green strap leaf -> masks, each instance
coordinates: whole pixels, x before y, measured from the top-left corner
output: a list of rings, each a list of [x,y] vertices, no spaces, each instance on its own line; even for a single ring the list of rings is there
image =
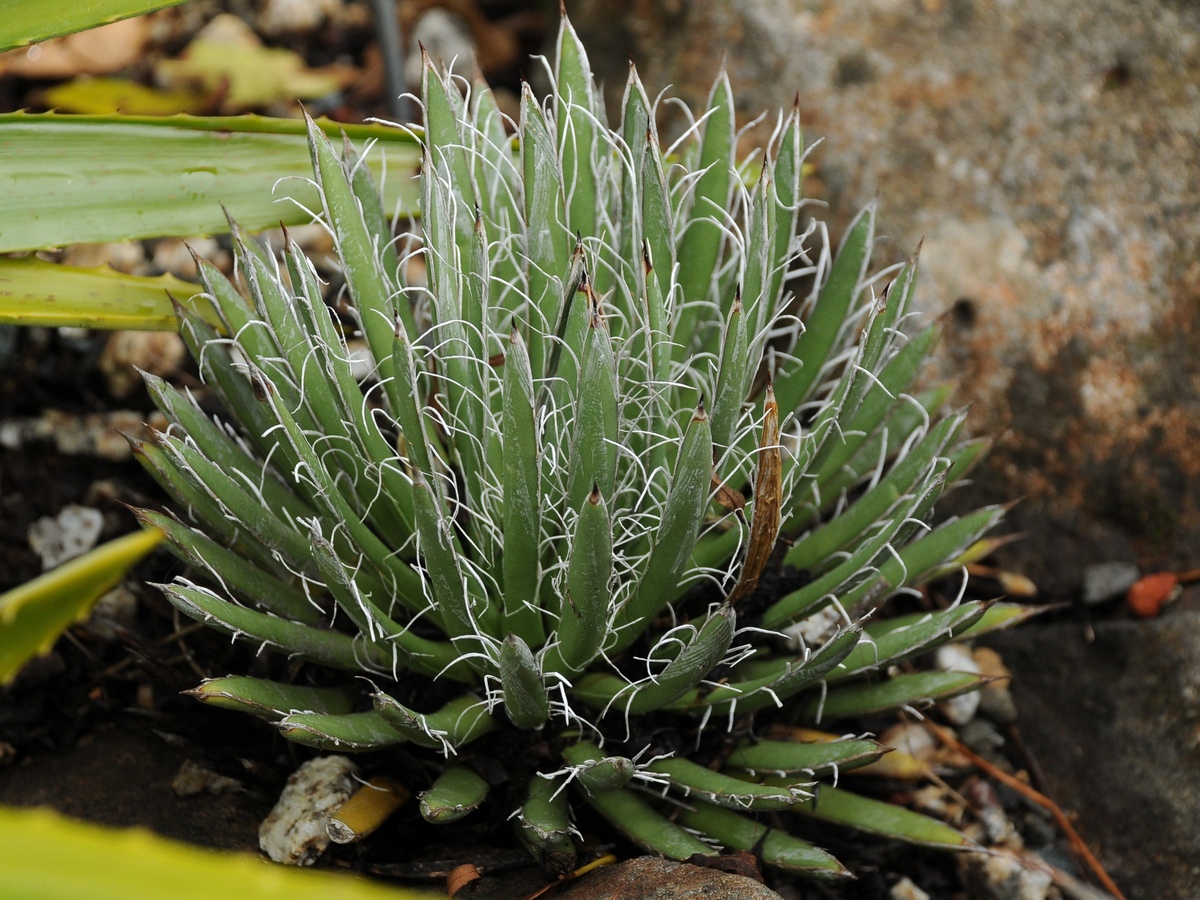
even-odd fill
[[[505,627],[533,645],[541,645],[545,632],[538,589],[540,578],[540,540],[542,533],[538,442],[534,416],[534,389],[527,349],[518,331],[511,333],[504,366],[503,391],[504,527],[502,564],[503,568]]]
[[[722,70],[715,80],[708,97],[696,171],[701,173],[692,192],[691,202],[679,240],[679,258],[681,262],[678,278],[682,306],[674,333],[681,338],[674,351],[676,361],[685,360],[695,339],[703,339],[703,335],[694,335],[704,303],[718,299],[710,296],[715,280],[713,276],[720,258],[720,248],[724,235],[735,167],[734,156],[735,121],[732,90],[726,73]],[[660,267],[668,260],[655,258],[655,265]],[[654,225],[647,215],[647,235]]]
[[[213,591],[180,582],[168,585],[158,585],[168,600],[184,614],[217,629],[253,643],[268,645],[288,655],[310,660],[337,669],[359,673],[365,669],[385,673],[391,673],[392,655],[376,644],[368,644],[364,640],[326,629],[319,629],[246,608],[220,598]]]
[[[546,667],[548,671],[575,673],[583,671],[599,653],[607,637],[612,597],[610,583],[613,561],[612,526],[607,507],[598,488],[594,488],[581,508],[572,539],[565,592],[561,599],[559,619],[555,635],[557,642],[547,650]]]
[[[858,293],[869,262],[874,230],[874,207],[867,207],[852,224],[834,260],[828,277],[805,324],[805,329],[792,353],[796,360],[776,376],[774,386],[781,409],[796,409],[804,402],[817,384],[822,369],[841,332]]]
[[[567,797],[561,778],[548,778],[536,774],[529,782],[528,797],[517,813],[516,820],[518,834],[540,864],[552,874],[565,875],[574,869],[577,854],[571,831]]]
[[[222,207],[247,230],[258,231],[280,225],[307,224],[321,201],[311,183],[312,174],[303,121],[252,116],[226,117],[142,117],[12,113],[0,115],[0,182],[5,185],[5,200],[11,209],[37,209],[40,215],[11,218],[0,224],[0,252],[41,249],[77,242],[100,242],[227,233],[229,225]],[[333,136],[344,132],[356,141],[377,140],[381,153],[372,154],[371,168],[381,173],[385,156],[388,172],[412,171],[421,157],[409,134],[386,126],[355,126],[323,121],[317,126]],[[385,203],[413,210],[417,200],[412,180],[395,176],[386,183]],[[39,8],[50,4],[20,2],[20,8]]]
[[[404,706],[384,692],[377,692],[371,695],[374,707],[393,728],[411,742],[419,746],[450,752],[496,729],[499,724],[487,710],[486,704],[471,695],[462,695],[450,701],[433,713],[418,713]]]
[[[219,544],[200,531],[189,527],[173,517],[148,510],[134,510],[141,525],[159,529],[166,535],[168,548],[181,560],[208,574],[213,584],[221,585],[244,603],[256,606],[262,610],[312,626],[318,626],[327,622],[327,616],[318,603],[293,582],[286,580],[255,564],[244,555]]]
[[[647,621],[671,598],[691,560],[691,554],[710,492],[712,465],[712,437],[708,417],[702,407],[698,408],[685,435],[662,516],[646,566],[634,594],[619,612],[619,632],[614,650],[623,649],[639,637]]]
[[[867,635],[844,661],[841,668],[829,676],[828,681],[834,683],[874,669],[880,669],[957,638],[984,616],[989,604],[978,601],[971,601],[948,609],[928,614],[903,624],[890,619],[875,623],[865,630]]]

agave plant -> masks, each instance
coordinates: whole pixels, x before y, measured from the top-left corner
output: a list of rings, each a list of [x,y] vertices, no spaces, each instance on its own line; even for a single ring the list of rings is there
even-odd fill
[[[488,89],[424,68],[420,232],[395,239],[368,170],[349,146],[339,155],[319,128],[308,130],[320,211],[335,242],[346,289],[327,303],[315,269],[290,239],[279,261],[246,239],[237,241],[240,288],[207,263],[201,273],[222,328],[180,308],[183,336],[226,417],[210,420],[192,398],[149,376],[149,388],[172,427],[135,451],[199,526],[144,510],[201,580],[177,579],[162,589],[182,612],[246,641],[358,676],[332,688],[232,677],[208,681],[192,692],[202,700],[265,715],[292,741],[345,752],[421,747],[437,765],[420,813],[433,824],[456,820],[486,802],[504,804],[533,853],[551,869],[568,869],[576,854],[570,797],[590,806],[640,846],[674,858],[752,848],[769,864],[821,877],[846,874],[835,858],[755,816],[789,808],[883,832],[922,830],[893,825],[893,809],[816,781],[879,758],[885,749],[865,738],[817,742],[759,740],[765,715],[786,706],[793,718],[819,723],[923,704],[980,686],[979,676],[952,672],[885,673],[897,662],[1019,615],[1016,609],[965,601],[929,615],[864,622],[890,596],[952,569],[1003,512],[993,507],[929,528],[933,503],[985,448],[960,439],[963,415],[944,411],[948,390],[912,391],[935,330],[904,335],[916,274],[915,260],[870,278],[873,211],[858,216],[837,254],[805,250],[797,232],[803,150],[797,113],[782,117],[766,151],[739,160],[731,84],[719,76],[704,111],[673,146],[660,146],[653,103],[631,71],[617,129],[610,129],[580,41],[564,18],[547,102],[524,90],[518,123],[506,123]],[[471,762],[505,747],[509,780],[493,789]],[[960,846],[965,840],[930,823],[923,839]],[[370,372],[355,369],[349,342],[362,340]],[[784,290],[793,276],[808,280],[807,297]]]

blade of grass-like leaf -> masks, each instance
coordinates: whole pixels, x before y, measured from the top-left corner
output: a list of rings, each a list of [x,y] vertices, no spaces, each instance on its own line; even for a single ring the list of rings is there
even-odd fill
[[[100,596],[119,583],[127,571],[159,543],[163,536],[161,531],[146,529],[112,541],[0,596],[0,684],[10,681],[25,663],[35,655],[48,651],[59,634],[72,624],[86,616]]]
[[[74,33],[101,25],[179,4],[185,0],[76,0],[70,3],[20,0],[0,0],[0,50],[16,47],[53,37]]]
[[[311,182],[312,170],[302,121],[250,116],[228,117],[134,117],[12,113],[0,116],[0,184],[4,185],[6,213],[0,220],[0,252],[38,249],[74,243],[225,233],[230,229],[221,205],[245,230],[254,231],[282,224],[308,224],[310,214],[286,198],[292,198],[313,211],[321,206]],[[393,175],[384,182],[384,207],[416,208],[415,183],[402,175],[419,165],[420,151],[408,133],[382,126],[354,126],[322,121],[318,126],[336,137],[343,132],[354,141],[376,140],[382,151],[368,160],[377,179],[385,168]]]
[[[18,259],[0,258],[0,324],[82,327],[108,329],[177,330],[178,323],[171,297],[193,309],[213,325],[219,321],[209,303],[199,296],[200,286],[169,275],[150,277],[127,275],[106,267],[82,268],[59,265],[31,257]]]

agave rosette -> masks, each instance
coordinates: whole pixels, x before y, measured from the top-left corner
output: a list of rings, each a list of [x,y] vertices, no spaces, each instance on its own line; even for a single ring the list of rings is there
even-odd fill
[[[263,647],[362,676],[338,688],[231,677],[205,682],[197,697],[271,718],[288,738],[319,748],[363,752],[407,744],[445,758],[420,807],[429,822],[455,821],[496,793],[539,860],[567,869],[576,854],[568,797],[580,797],[641,846],[679,859],[725,847],[759,852],[768,864],[820,876],[846,874],[833,856],[758,820],[755,813],[790,809],[939,845],[963,846],[962,836],[930,820],[826,786],[813,803],[816,778],[877,760],[884,749],[865,738],[813,743],[755,740],[753,713],[788,705],[814,723],[921,704],[979,687],[978,675],[945,672],[877,673],[945,641],[1011,620],[1019,610],[968,602],[913,619],[861,623],[885,598],[946,571],[1002,514],[994,507],[929,527],[936,499],[981,454],[984,444],[960,440],[962,415],[943,411],[948,392],[913,388],[936,331],[906,335],[916,260],[870,277],[873,211],[856,218],[837,253],[806,255],[797,234],[803,148],[797,113],[781,118],[766,152],[739,161],[731,85],[719,76],[703,113],[673,147],[660,146],[653,105],[631,71],[617,130],[610,130],[580,42],[564,18],[549,100],[541,104],[526,87],[512,136],[488,89],[424,69],[420,233],[395,239],[368,170],[348,146],[340,156],[318,128],[309,129],[315,179],[346,283],[338,319],[311,264],[290,239],[279,261],[244,239],[237,243],[240,289],[208,263],[200,271],[223,328],[180,309],[183,335],[226,416],[210,420],[192,398],[149,376],[148,386],[172,427],[135,450],[198,525],[143,511],[199,575],[163,587],[172,603],[190,616]],[[531,734],[505,788],[493,790],[471,764],[479,738],[502,728]],[[716,769],[711,754],[686,758],[707,729],[734,749]],[[371,372],[356,372],[347,340],[362,336]],[[784,287],[791,276],[804,276],[812,290],[799,301]]]

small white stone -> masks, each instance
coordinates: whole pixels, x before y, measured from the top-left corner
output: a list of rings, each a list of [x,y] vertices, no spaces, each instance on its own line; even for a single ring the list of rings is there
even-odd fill
[[[160,377],[167,377],[176,373],[187,358],[186,346],[178,333],[169,331],[143,331],[126,330],[113,332],[109,337],[98,361],[98,367],[107,382],[110,394],[119,399],[127,398],[142,381],[138,369]]]
[[[316,758],[305,763],[290,777],[276,805],[259,828],[260,849],[273,861],[293,865],[312,865],[331,843],[326,829],[329,815],[348,799],[356,786],[355,777],[359,768],[347,756],[331,755]]]
[[[948,644],[938,649],[935,659],[937,669],[944,672],[964,672],[978,675],[983,673],[969,648],[961,644]],[[939,707],[947,718],[957,726],[965,725],[973,719],[979,707],[980,700],[979,691],[971,691],[941,702]]]
[[[900,879],[891,889],[890,896],[893,900],[929,900],[930,895],[921,889],[910,879],[906,876]]]
[[[259,18],[258,24],[263,33],[272,37],[286,34],[310,32],[323,24],[331,8],[339,5],[328,0],[268,0]]]
[[[905,722],[888,728],[878,739],[880,744],[903,752],[924,763],[930,763],[936,755],[940,745],[930,732],[921,723]]]
[[[991,898],[995,900],[1047,900],[1052,886],[1051,874],[1038,868],[1022,864],[1020,859],[1001,849],[994,849],[989,855],[971,854],[966,861],[974,876],[972,880],[977,891],[976,896]]]
[[[103,529],[103,515],[99,510],[75,504],[68,504],[55,516],[46,516],[39,519],[30,526],[28,533],[29,546],[41,557],[43,569],[47,571],[85,553],[94,547]]]
[[[185,797],[207,794],[218,795],[238,792],[243,789],[241,783],[233,778],[216,773],[194,760],[185,760],[172,782],[172,788],[178,796]]]

